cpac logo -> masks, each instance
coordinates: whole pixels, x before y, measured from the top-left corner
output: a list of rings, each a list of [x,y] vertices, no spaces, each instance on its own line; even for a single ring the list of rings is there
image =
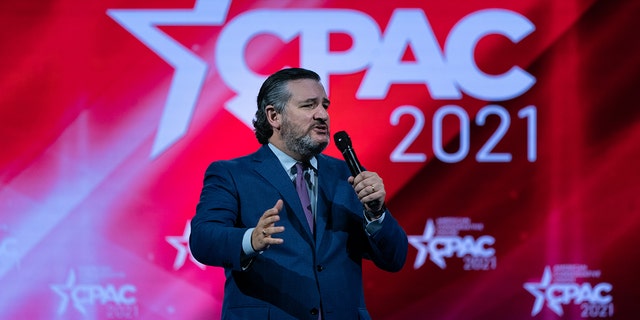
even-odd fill
[[[436,230],[432,219],[428,219],[423,235],[412,235],[408,236],[408,242],[416,248],[418,252],[414,265],[414,269],[419,269],[425,262],[428,255],[430,260],[442,269],[446,268],[445,258],[451,258],[455,255],[460,258],[467,256],[483,258],[490,258],[495,256],[495,249],[490,247],[495,243],[495,239],[491,236],[485,235],[481,236],[476,239],[469,235],[463,237],[457,236],[435,236]],[[465,261],[465,264],[469,263]]]
[[[609,294],[612,289],[612,284],[605,282],[598,283],[594,286],[586,282],[581,284],[573,283],[552,283],[552,274],[550,266],[546,266],[542,277],[539,283],[531,282],[524,284],[524,288],[532,294],[536,298],[530,315],[535,316],[541,311],[545,301],[548,308],[560,317],[564,314],[562,306],[570,304],[572,302],[577,305],[587,302],[591,305],[606,305],[612,301],[612,296]]]
[[[50,286],[53,291],[62,298],[57,311],[58,315],[63,315],[66,311],[70,301],[76,309],[83,314],[87,314],[87,307],[93,306],[98,304],[105,305],[109,303],[113,303],[117,305],[132,305],[136,303],[136,297],[132,295],[136,292],[136,287],[131,284],[125,284],[120,286],[116,286],[112,284],[101,285],[97,284],[76,284],[76,278],[75,271],[71,269],[65,284],[58,284]]]
[[[329,75],[351,74],[367,69],[364,78],[356,94],[358,99],[385,99],[391,84],[424,84],[434,99],[461,99],[463,93],[482,100],[501,101],[514,98],[530,90],[536,78],[516,65],[503,74],[491,75],[479,70],[474,57],[475,47],[480,40],[489,35],[501,35],[516,44],[534,31],[535,27],[527,18],[515,12],[502,9],[490,9],[474,12],[463,18],[452,28],[441,49],[423,9],[395,9],[386,28],[383,32],[376,21],[363,12],[344,9],[257,9],[240,14],[224,25],[215,47],[214,63],[217,71],[228,87],[236,92],[237,96],[226,103],[225,108],[250,127],[254,112],[255,95],[265,76],[253,72],[247,63],[245,51],[249,42],[258,36],[267,34],[288,42],[296,38],[300,39],[300,66],[318,71],[324,82],[325,88],[329,90]],[[196,1],[193,10],[134,10],[110,9],[106,13],[176,69],[152,151],[152,157],[157,156],[177,141],[186,133],[209,67],[208,63],[158,29],[157,26],[219,26],[225,23],[231,1]],[[329,36],[334,33],[346,34],[353,40],[349,50],[336,52],[329,50]],[[415,61],[401,61],[408,47],[414,53]]]

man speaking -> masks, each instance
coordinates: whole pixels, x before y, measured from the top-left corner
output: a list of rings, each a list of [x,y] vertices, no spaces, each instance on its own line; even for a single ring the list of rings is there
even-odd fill
[[[268,77],[259,91],[254,125],[256,138],[263,145],[255,153],[231,160],[213,162],[206,171],[203,186],[195,216],[191,222],[190,248],[194,257],[204,264],[224,267],[226,276],[222,319],[370,319],[364,300],[362,277],[362,259],[371,259],[377,267],[390,272],[399,271],[405,263],[408,244],[405,232],[385,206],[386,192],[382,178],[375,172],[363,171],[353,177],[345,161],[320,154],[330,142],[329,100],[317,74],[307,69],[292,68],[279,71]]]

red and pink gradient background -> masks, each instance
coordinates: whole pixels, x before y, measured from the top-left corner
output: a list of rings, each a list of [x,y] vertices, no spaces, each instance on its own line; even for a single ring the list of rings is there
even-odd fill
[[[503,8],[524,15],[537,29],[516,45],[499,36],[489,36],[479,43],[474,56],[481,70],[498,75],[516,64],[537,78],[534,87],[513,100],[497,102],[511,113],[511,125],[494,151],[514,154],[511,163],[480,163],[473,157],[497,129],[499,121],[490,117],[486,126],[471,125],[469,156],[457,163],[443,163],[433,155],[431,121],[436,110],[447,104],[461,105],[473,119],[478,109],[490,103],[466,95],[460,100],[434,100],[424,84],[395,84],[382,100],[357,100],[355,94],[366,72],[330,76],[332,131],[348,130],[363,165],[383,175],[388,193],[388,206],[410,235],[421,235],[427,220],[442,217],[468,217],[485,225],[482,233],[495,237],[496,270],[463,271],[460,258],[448,258],[445,270],[428,261],[421,268],[413,269],[417,251],[410,246],[407,264],[400,273],[388,274],[365,264],[365,282],[368,306],[374,319],[581,319],[579,305],[565,305],[563,317],[544,306],[539,314],[531,316],[535,297],[523,288],[524,282],[539,281],[546,265],[583,264],[602,273],[590,283],[611,282],[615,319],[632,318],[640,312],[636,299],[640,285],[640,199],[640,89],[640,43],[638,39],[640,3],[629,1],[468,1],[233,1],[225,22],[256,8],[352,8],[376,20],[383,32],[395,8],[422,8],[441,47],[453,25],[468,14],[489,8]],[[160,26],[161,30],[187,47],[210,65],[187,134],[155,159],[149,156],[174,72],[171,66],[105,13],[109,9],[192,9],[195,0],[133,1],[29,0],[0,3],[0,71],[0,244],[0,319],[92,319],[123,318],[158,319],[202,319],[219,317],[224,278],[221,268],[201,268],[187,257],[176,265],[180,252],[166,237],[180,238],[194,212],[206,166],[213,160],[233,158],[253,151],[259,146],[251,130],[223,107],[234,95],[216,72],[212,49],[223,26]],[[245,58],[254,72],[266,75],[285,66],[300,66],[299,38],[285,44],[267,36],[250,43],[247,52],[269,51]],[[407,152],[427,154],[427,162],[392,163],[390,155],[414,124],[410,117],[403,117],[395,127],[388,118],[400,105],[416,105],[426,117],[425,126]],[[126,296],[135,298],[135,313],[114,315],[112,303],[86,298],[80,308],[74,304],[72,289],[92,286],[109,287],[135,286]],[[537,160],[531,163],[526,156],[527,123],[516,112],[531,104],[537,108]],[[457,122],[445,122],[445,149],[454,152],[458,147]],[[332,50],[349,50],[351,38],[332,34]],[[340,156],[332,144],[325,153]]]

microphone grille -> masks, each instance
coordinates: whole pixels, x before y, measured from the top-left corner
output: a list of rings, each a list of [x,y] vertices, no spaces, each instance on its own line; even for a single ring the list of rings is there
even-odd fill
[[[350,147],[352,143],[348,135],[345,131],[338,131],[334,136],[334,140],[338,149],[342,152],[343,151]]]

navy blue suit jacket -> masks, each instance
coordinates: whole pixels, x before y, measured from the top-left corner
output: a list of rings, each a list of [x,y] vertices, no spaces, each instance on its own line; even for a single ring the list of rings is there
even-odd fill
[[[318,155],[318,194],[316,216],[316,236],[312,235],[307,223],[294,185],[278,160],[268,146],[264,145],[255,153],[236,159],[211,163],[205,174],[204,183],[196,214],[191,223],[190,249],[197,260],[207,265],[224,267],[226,278],[222,315],[222,319],[318,319],[316,312],[321,309],[325,320],[338,319],[370,319],[365,306],[362,279],[362,258],[370,259],[381,269],[394,272],[400,270],[404,264],[407,252],[407,236],[395,219],[387,210],[381,228],[369,236],[364,229],[363,207],[347,179],[351,174],[344,161],[324,155]],[[284,205],[277,225],[285,226],[285,232],[273,236],[284,239],[284,244],[274,245],[255,257],[248,268],[242,269],[242,238],[247,229],[255,226],[264,211],[274,206],[278,199],[283,199]]]

